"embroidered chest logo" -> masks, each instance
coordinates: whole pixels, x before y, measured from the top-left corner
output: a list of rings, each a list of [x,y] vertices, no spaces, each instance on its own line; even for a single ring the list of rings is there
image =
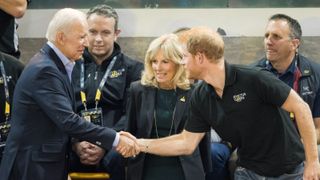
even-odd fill
[[[304,91],[310,91],[310,90],[309,86],[303,86],[302,89]]]
[[[246,93],[240,93],[242,94],[234,95],[233,98],[234,101],[239,103],[240,102],[244,100],[246,96]]]
[[[313,91],[309,89],[311,88],[308,86],[303,86],[302,88],[301,95],[304,96],[313,94]]]
[[[123,69],[115,70],[111,71],[110,74],[110,78],[116,78],[122,75],[125,70],[124,67]]]

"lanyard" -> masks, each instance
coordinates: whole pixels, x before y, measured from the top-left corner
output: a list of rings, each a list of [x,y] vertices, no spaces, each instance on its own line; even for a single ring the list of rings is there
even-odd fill
[[[302,75],[302,74],[298,66],[297,65],[298,58],[295,62],[294,78],[293,86],[294,92],[295,90],[298,94],[299,92],[299,80]],[[294,113],[290,112],[290,118],[294,120],[295,118],[295,117]],[[296,126],[296,123],[295,124]]]
[[[107,68],[107,69],[100,83],[98,88],[97,88],[95,97],[96,109],[101,98],[101,92],[103,87],[107,80],[109,74],[117,58],[117,56],[114,56],[112,60]],[[86,97],[86,95],[84,91],[84,61],[85,60],[81,59],[81,64],[80,81],[80,86],[81,90],[80,92],[81,100],[84,106],[85,110],[87,110]]]
[[[293,88],[298,94],[299,92],[299,80],[302,75],[302,74],[298,66],[297,65],[297,61],[296,59],[295,66],[294,77]]]
[[[5,102],[5,115],[6,121],[7,121],[10,115],[10,110],[9,95],[9,91],[8,86],[6,73],[4,67],[3,62],[1,59],[0,64],[1,72],[4,84],[5,96],[6,101]],[[3,56],[2,57],[3,59]]]

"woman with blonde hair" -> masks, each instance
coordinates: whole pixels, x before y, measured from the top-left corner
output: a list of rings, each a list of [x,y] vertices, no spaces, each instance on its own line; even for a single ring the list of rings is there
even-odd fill
[[[159,138],[179,133],[183,130],[187,117],[189,105],[189,100],[191,93],[191,89],[189,81],[181,61],[183,57],[183,52],[177,36],[173,34],[167,34],[159,37],[152,41],[146,53],[144,65],[145,69],[142,75],[141,81],[132,83],[129,92],[129,98],[127,106],[128,131],[138,138]],[[199,148],[192,155],[188,156],[163,157],[144,153],[141,153],[136,157],[129,159],[127,175],[129,180],[163,180],[164,178],[167,180],[205,180],[204,173]]]

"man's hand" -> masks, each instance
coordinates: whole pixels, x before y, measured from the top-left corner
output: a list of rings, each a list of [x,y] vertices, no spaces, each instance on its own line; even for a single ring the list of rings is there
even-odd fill
[[[122,156],[127,157],[135,156],[135,155],[139,154],[140,150],[138,145],[137,142],[136,138],[132,135],[130,133],[121,131],[120,134],[120,138],[118,146],[116,148],[117,152],[119,152]]]
[[[79,157],[82,164],[90,165],[94,165],[98,164],[103,157],[105,153],[105,150],[95,145],[85,141],[80,142],[76,143],[75,143],[73,147],[74,150]]]
[[[303,179],[306,180],[320,180],[320,165],[318,160],[312,162],[311,163],[305,162],[304,174]]]

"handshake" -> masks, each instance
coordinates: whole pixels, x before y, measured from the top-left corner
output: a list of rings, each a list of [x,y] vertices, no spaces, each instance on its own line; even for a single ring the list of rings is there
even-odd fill
[[[141,148],[144,147],[141,143],[139,139],[138,139],[128,132],[121,131],[120,134],[120,139],[117,147],[116,148],[117,152],[121,154],[122,156],[127,158],[128,157],[134,157],[140,153],[141,152]]]

